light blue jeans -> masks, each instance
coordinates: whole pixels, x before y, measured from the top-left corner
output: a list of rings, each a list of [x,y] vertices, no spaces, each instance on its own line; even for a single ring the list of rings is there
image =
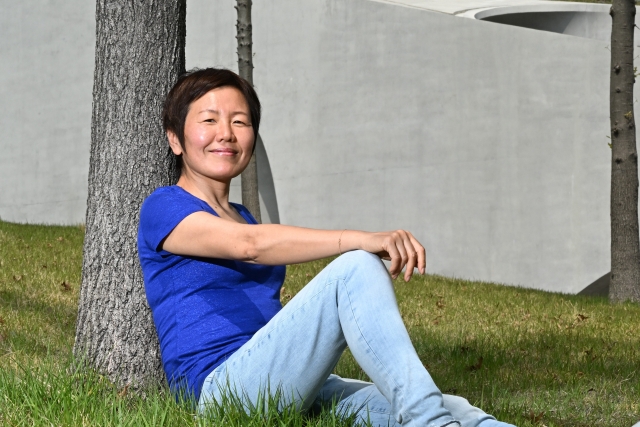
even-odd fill
[[[377,256],[363,251],[353,251],[342,255],[325,268],[276,315],[246,343],[208,376],[204,383],[199,402],[201,411],[213,398],[219,401],[228,388],[255,404],[268,386],[271,391],[279,387],[287,401],[304,410],[322,401],[335,401],[339,410],[359,409],[358,416],[376,426],[404,426],[439,427],[457,425],[487,427],[509,426],[469,404],[465,398],[442,394],[419,359],[400,316],[391,280],[383,264]],[[347,345],[358,363],[374,382],[370,383],[330,375]]]

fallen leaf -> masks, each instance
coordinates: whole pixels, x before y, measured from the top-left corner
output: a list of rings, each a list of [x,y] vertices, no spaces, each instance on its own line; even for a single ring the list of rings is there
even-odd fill
[[[442,299],[438,300],[436,304],[437,308],[442,309],[445,307],[445,304]]]
[[[586,316],[582,314],[577,314],[577,318],[579,321],[583,321],[589,318],[589,316]]]
[[[475,364],[472,365],[466,368],[470,371],[475,371],[480,369],[482,367],[483,363],[483,358],[484,357],[480,356]]]
[[[20,281],[22,278],[22,276],[20,275],[13,275],[13,279],[16,281]]]
[[[64,238],[62,237],[59,237],[58,236],[57,241],[61,242],[64,241]]]
[[[48,242],[47,247],[51,248],[53,246],[49,243]]]
[[[129,386],[131,385],[127,384],[118,394],[119,397],[123,397],[127,394]]]
[[[63,281],[60,285],[63,291],[70,291],[71,289],[71,285],[65,281]]]
[[[544,411],[541,412],[537,414],[532,410],[530,410],[528,414],[523,414],[526,418],[530,419],[532,422],[536,423],[540,422],[545,413]]]

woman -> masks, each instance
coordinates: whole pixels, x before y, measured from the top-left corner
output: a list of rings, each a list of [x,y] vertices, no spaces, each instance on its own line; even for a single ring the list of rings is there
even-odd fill
[[[361,408],[359,415],[377,425],[449,426],[505,426],[461,398],[441,394],[414,350],[399,314],[389,274],[395,279],[405,268],[404,280],[409,281],[416,267],[422,275],[425,269],[425,249],[408,231],[372,233],[350,230],[318,230],[279,225],[258,225],[245,207],[228,201],[230,182],[249,164],[260,122],[260,103],[251,85],[229,70],[206,69],[189,72],[181,77],[166,98],[163,116],[164,129],[181,171],[177,185],[157,189],[142,205],[138,242],[147,295],[159,338],[164,368],[173,391],[193,393],[201,409],[230,390],[240,393],[243,399],[255,404],[264,391],[279,389],[287,402],[305,409],[316,403],[336,399],[340,408]],[[305,262],[341,254],[282,309],[278,298],[287,264]],[[346,345],[375,384],[330,375]],[[388,274],[380,257],[392,260]]]

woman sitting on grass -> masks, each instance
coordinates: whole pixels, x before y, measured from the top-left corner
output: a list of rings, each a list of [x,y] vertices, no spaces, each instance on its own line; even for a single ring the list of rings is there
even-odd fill
[[[423,426],[506,426],[461,398],[442,394],[417,356],[399,313],[390,276],[396,278],[405,267],[404,280],[409,281],[415,268],[425,272],[425,249],[408,231],[368,232],[349,230],[319,230],[272,224],[258,225],[246,207],[228,201],[230,182],[245,169],[253,152],[260,119],[260,103],[251,85],[229,70],[207,69],[185,73],[167,96],[162,117],[171,150],[177,157],[181,172],[177,185],[159,188],[145,200],[141,210],[138,244],[148,298],[160,342],[163,364],[173,392],[194,394],[201,410],[230,391],[240,397],[248,407],[257,404],[267,390],[280,390],[281,404],[294,404],[302,410],[334,400],[342,410],[359,409],[360,420],[369,420],[375,426],[400,425]],[[342,254],[321,272],[282,309],[279,298],[287,264],[306,262]],[[347,345],[374,384],[330,375]],[[379,258],[391,260],[390,275]]]

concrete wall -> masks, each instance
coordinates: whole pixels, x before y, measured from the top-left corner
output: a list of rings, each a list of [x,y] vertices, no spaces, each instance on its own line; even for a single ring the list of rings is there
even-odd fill
[[[261,129],[265,147],[260,172],[265,177],[267,160],[274,185],[260,188],[273,220],[300,226],[381,230],[404,227],[412,231],[428,248],[428,272],[575,293],[609,271],[608,196],[609,192],[608,43],[446,15],[366,0],[272,0],[254,3],[255,83],[265,109]],[[47,90],[67,91],[84,85],[80,94],[53,96],[43,90],[6,88],[11,68],[2,64],[0,80],[12,98],[43,99],[36,111],[47,110],[42,124],[24,120],[19,111],[13,113],[14,120],[1,119],[5,129],[12,127],[15,136],[0,141],[13,157],[3,155],[0,188],[0,217],[9,221],[78,223],[83,219],[89,140],[92,52],[73,78],[61,77],[64,66],[83,51],[74,43],[93,49],[93,7],[61,6],[77,13],[74,30],[64,25],[53,34],[78,31],[85,41],[56,39],[35,24],[29,28],[24,7],[1,0],[17,16],[3,19],[3,28],[20,28],[23,39],[12,36],[2,43],[2,57],[19,40],[15,61],[28,54],[15,79],[27,69],[42,70],[37,53],[24,38],[30,31],[40,35],[33,48],[54,38],[60,59],[52,59]],[[188,0],[187,66],[235,66],[235,0]],[[54,215],[54,194],[77,197],[78,205],[67,204],[64,212]],[[78,126],[69,141],[50,133],[59,126]],[[30,206],[31,200],[51,200],[42,211]],[[16,108],[2,97],[2,111]]]
[[[20,1],[0,0],[0,135],[0,218],[10,221],[44,223],[84,223],[90,143],[90,126],[95,35],[94,2],[82,1],[71,2],[39,0]]]

